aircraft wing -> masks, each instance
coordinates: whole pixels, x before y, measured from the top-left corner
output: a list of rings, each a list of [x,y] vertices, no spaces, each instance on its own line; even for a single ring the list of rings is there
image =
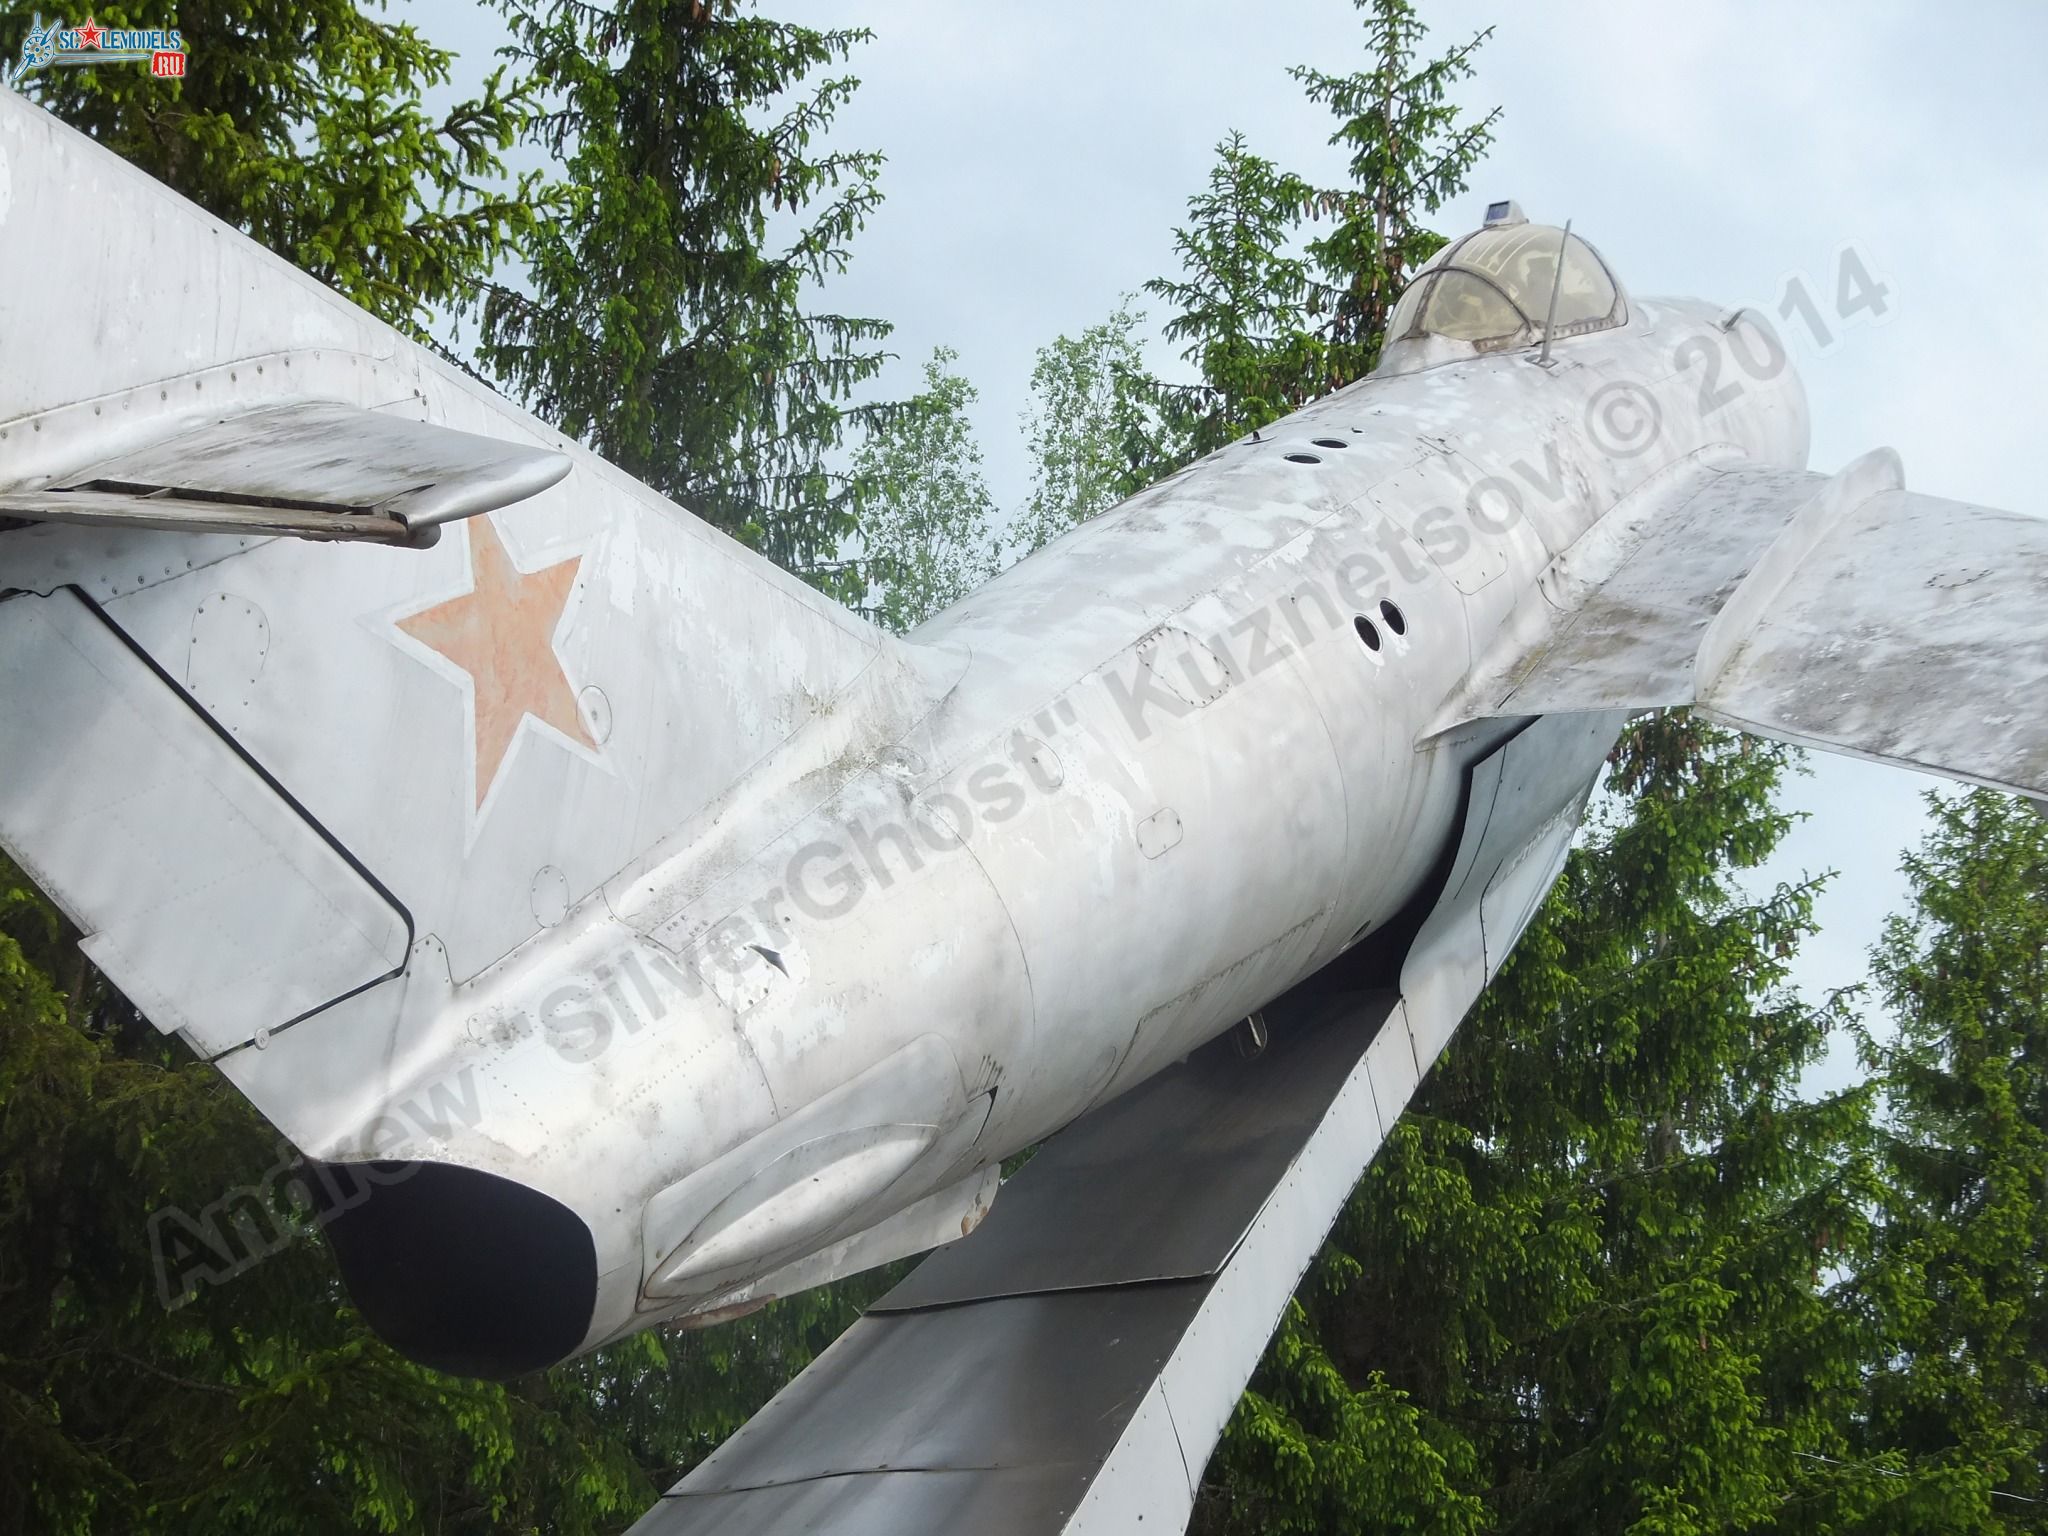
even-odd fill
[[[2048,717],[2032,706],[2048,682],[2048,520],[1908,492],[1895,454],[1880,449],[1832,477],[1802,472],[1706,469],[1664,494],[1679,501],[1640,521],[1643,530],[1626,549],[1589,552],[1575,574],[1570,552],[1532,644],[1526,637],[1451,714],[1456,718],[1692,705],[1709,717],[1762,735],[2048,798]]]

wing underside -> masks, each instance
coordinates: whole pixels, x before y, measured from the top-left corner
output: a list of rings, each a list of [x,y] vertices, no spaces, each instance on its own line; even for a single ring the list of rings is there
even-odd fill
[[[1875,495],[1846,517],[1750,628],[1702,701],[1711,715],[1756,732],[2033,794],[2048,795],[2048,717],[2040,709],[2048,666],[2048,521],[1894,490]]]
[[[933,1255],[634,1526],[634,1536],[764,1536],[770,1532],[829,1529],[845,1536],[977,1531],[992,1536],[1079,1536],[1184,1527],[1208,1455],[1310,1255],[1420,1077],[1402,1001],[1390,993],[1341,993],[1274,1014],[1274,1046],[1249,1065],[1220,1043],[1060,1133],[1009,1186],[979,1232]]]

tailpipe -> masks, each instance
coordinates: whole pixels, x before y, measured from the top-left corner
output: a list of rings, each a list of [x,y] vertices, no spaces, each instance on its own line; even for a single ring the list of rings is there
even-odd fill
[[[416,1362],[454,1374],[500,1380],[544,1368],[574,1354],[588,1333],[599,1289],[594,1237],[586,1224],[572,1209],[538,1190],[497,1175],[451,1164],[368,1161],[316,1165],[307,1181],[352,1300],[379,1337]]]

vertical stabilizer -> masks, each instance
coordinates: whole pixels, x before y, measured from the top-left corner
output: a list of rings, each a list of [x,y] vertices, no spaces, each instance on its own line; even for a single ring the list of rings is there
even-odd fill
[[[398,973],[427,971],[445,993],[595,896],[610,876],[706,814],[742,774],[829,719],[858,679],[897,665],[893,645],[869,625],[611,468],[13,93],[0,91],[0,593],[0,715],[11,723],[0,768],[0,838],[87,932],[87,947],[158,1024],[214,1057],[266,1039],[347,997],[385,986],[396,1053]]]

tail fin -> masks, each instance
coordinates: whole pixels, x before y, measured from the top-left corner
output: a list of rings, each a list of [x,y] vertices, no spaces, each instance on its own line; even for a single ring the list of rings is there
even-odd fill
[[[90,951],[157,1024],[217,1057],[419,965],[430,937],[455,983],[487,967],[687,822],[890,652],[880,632],[589,455],[14,94],[0,89],[0,566],[0,840],[80,924]]]

